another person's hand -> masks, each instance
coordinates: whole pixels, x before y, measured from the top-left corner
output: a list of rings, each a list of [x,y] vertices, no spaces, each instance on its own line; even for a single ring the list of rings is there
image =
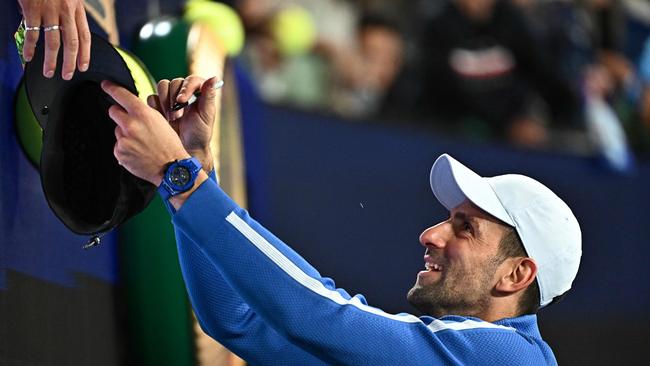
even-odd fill
[[[69,81],[74,73],[76,64],[80,71],[87,71],[90,61],[90,48],[91,38],[83,0],[17,0],[21,6],[26,28],[23,52],[24,58],[28,63],[33,57],[36,44],[40,34],[40,29],[44,30],[45,44],[45,52],[43,68],[43,75],[49,78],[53,76],[56,68],[58,52],[63,38],[63,55],[62,78]]]
[[[184,149],[179,137],[166,120],[155,110],[151,108],[126,89],[108,81],[104,81],[101,85],[103,90],[119,104],[109,107],[109,116],[116,124],[115,133],[117,140],[114,150],[114,154],[118,162],[134,175],[159,186],[163,178],[164,168],[169,162],[179,159],[189,158],[190,154]]]
[[[598,64],[594,64],[585,68],[584,77],[584,91],[589,97],[605,98],[613,92],[615,88],[615,80],[614,78],[605,66]]]
[[[158,83],[157,90],[158,94],[150,96],[147,100],[148,105],[158,110],[169,120],[172,127],[178,134],[184,147],[189,154],[199,159],[205,171],[210,172],[214,166],[210,144],[213,128],[219,108],[216,86],[219,80],[216,76],[207,80],[193,75],[184,79],[162,80]],[[188,101],[192,94],[200,90],[201,94],[197,102],[183,109],[176,111],[172,111],[172,106],[177,102],[182,103]]]

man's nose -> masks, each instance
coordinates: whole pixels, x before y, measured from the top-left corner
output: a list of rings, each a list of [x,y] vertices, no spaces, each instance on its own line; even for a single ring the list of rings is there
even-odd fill
[[[451,225],[447,222],[442,222],[425,230],[420,236],[419,240],[422,246],[434,246],[438,248],[444,248],[449,238],[449,234],[451,231]]]

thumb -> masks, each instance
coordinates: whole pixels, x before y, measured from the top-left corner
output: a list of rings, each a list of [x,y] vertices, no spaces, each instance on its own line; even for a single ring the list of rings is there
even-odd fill
[[[201,118],[207,123],[211,123],[215,120],[217,108],[217,97],[219,93],[218,91],[223,85],[223,80],[221,80],[217,77],[212,77],[204,82],[201,87],[201,96],[198,101],[198,107]]]

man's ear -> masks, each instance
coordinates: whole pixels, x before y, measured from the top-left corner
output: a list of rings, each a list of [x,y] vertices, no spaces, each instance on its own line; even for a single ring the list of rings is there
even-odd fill
[[[537,264],[532,258],[526,257],[516,257],[514,258],[509,258],[502,264],[506,265],[503,273],[496,284],[495,289],[498,291],[505,293],[513,293],[526,288],[528,286],[535,280],[537,272]]]

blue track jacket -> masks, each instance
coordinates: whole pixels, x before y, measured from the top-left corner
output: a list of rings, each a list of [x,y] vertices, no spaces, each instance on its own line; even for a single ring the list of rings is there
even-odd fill
[[[489,323],[476,318],[448,316],[438,319],[426,316],[418,317],[408,314],[390,314],[368,305],[362,295],[350,296],[345,290],[336,288],[333,280],[324,277],[293,250],[254,220],[222,191],[212,174],[187,200],[177,213],[168,203],[176,233],[180,264],[190,299],[201,327],[209,335],[253,365],[530,365],[557,365],[552,351],[542,339],[537,326],[536,316],[528,315]]]

